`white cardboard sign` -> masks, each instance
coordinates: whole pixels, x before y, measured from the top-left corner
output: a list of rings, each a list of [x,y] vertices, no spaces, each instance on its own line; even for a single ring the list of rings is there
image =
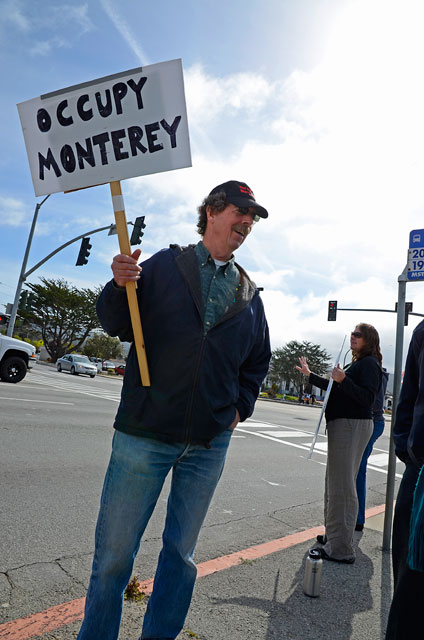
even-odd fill
[[[191,166],[191,156],[181,60],[177,59],[131,70],[71,87],[35,98],[17,105],[22,127],[36,196],[83,188],[109,182]]]

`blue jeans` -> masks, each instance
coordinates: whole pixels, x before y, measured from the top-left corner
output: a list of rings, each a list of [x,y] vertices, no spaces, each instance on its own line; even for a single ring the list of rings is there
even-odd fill
[[[381,436],[384,430],[385,423],[383,419],[373,421],[374,426],[372,435],[363,454],[360,466],[356,480],[356,487],[359,505],[358,508],[357,524],[364,524],[365,522],[366,483],[366,472],[368,459],[371,454],[375,441]]]
[[[153,587],[144,620],[141,639],[173,640],[182,629],[192,596],[197,570],[192,558],[198,535],[223,468],[232,432],[228,429],[210,441],[210,447],[180,443],[166,443],[147,438],[133,436],[115,431],[111,457],[105,479],[95,537],[95,550],[91,577],[85,607],[85,616],[77,640],[116,640],[119,634],[124,592],[131,575],[134,560],[140,545],[141,538],[155,506],[168,472],[172,469],[172,481],[168,500],[166,521],[163,533],[163,546],[160,554]]]

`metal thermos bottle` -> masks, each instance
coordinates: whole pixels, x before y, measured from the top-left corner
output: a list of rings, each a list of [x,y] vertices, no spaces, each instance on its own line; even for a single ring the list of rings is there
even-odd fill
[[[322,568],[323,562],[320,556],[320,553],[318,549],[310,549],[308,557],[306,558],[304,579],[303,588],[305,594],[311,597],[318,597],[319,595],[320,585],[322,573]]]

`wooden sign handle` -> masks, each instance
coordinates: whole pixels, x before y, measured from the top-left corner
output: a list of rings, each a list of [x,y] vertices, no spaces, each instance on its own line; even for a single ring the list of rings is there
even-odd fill
[[[132,281],[126,283],[126,289],[136,350],[139,365],[142,384],[144,386],[151,386],[143,334],[140,315],[136,291],[137,283]],[[111,192],[119,243],[121,253],[130,256],[131,252],[128,230],[120,181],[115,181],[110,183]]]

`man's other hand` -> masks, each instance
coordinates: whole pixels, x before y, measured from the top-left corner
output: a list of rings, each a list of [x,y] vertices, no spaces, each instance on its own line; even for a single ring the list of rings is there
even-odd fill
[[[137,263],[141,253],[141,249],[137,249],[129,256],[120,253],[114,257],[111,266],[115,283],[119,286],[124,287],[127,282],[137,281],[140,277],[141,268]]]
[[[234,430],[239,422],[240,420],[240,416],[238,411],[236,407],[236,412],[235,417],[232,423],[229,428],[232,430]]]

